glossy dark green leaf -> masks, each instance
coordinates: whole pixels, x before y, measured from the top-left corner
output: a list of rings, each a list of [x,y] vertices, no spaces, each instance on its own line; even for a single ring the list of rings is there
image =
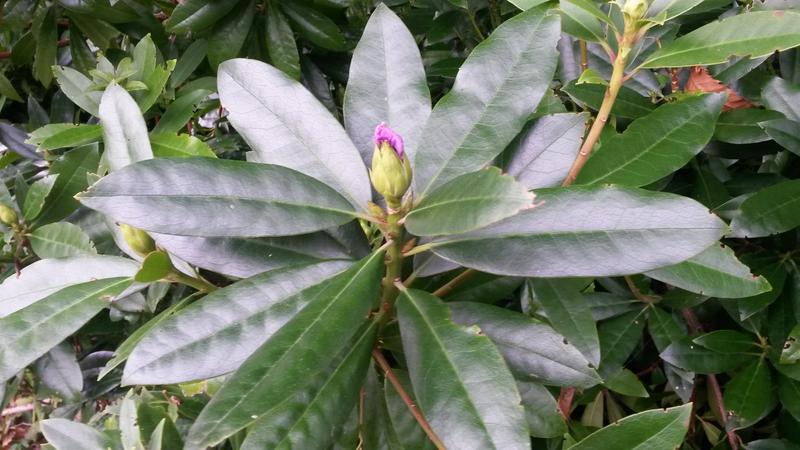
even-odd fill
[[[800,12],[790,11],[759,11],[736,15],[703,26],[663,46],[651,54],[641,66],[645,68],[672,67],[682,67],[723,63],[731,56],[744,56],[752,58],[769,55],[778,50],[784,50],[800,45],[800,32],[796,25],[800,19]]]
[[[19,102],[24,102],[17,91],[11,83],[6,76],[0,73],[0,95],[4,96],[11,100]]]
[[[563,181],[572,163],[577,155],[585,129],[588,117],[586,113],[565,113],[544,116],[540,118],[522,134],[517,145],[513,147],[510,160],[506,165],[506,171],[529,189],[557,186]]]
[[[680,446],[688,429],[690,419],[692,415],[692,403],[666,409],[650,410],[634,414],[591,434],[576,444],[568,447],[569,450],[583,450],[608,449],[614,448],[660,450],[672,450]]]
[[[638,397],[648,397],[649,395],[645,387],[636,374],[627,369],[624,368],[612,375],[606,376],[603,385],[613,391],[627,396]]]
[[[336,260],[351,261],[356,257],[352,250],[341,245],[327,233],[320,232],[307,235],[277,238],[206,238],[157,234],[153,238],[170,253],[196,266],[233,277],[246,278],[268,271],[299,264]]]
[[[57,258],[95,254],[97,253],[91,240],[82,229],[75,225],[67,222],[56,222],[38,228],[32,232],[28,237],[32,248],[35,254],[43,259],[52,258]]]
[[[517,385],[522,399],[522,403],[525,409],[525,417],[528,424],[531,436],[542,438],[553,438],[562,436],[567,430],[566,424],[562,416],[556,400],[550,392],[543,386],[539,384],[531,382],[518,382]]]
[[[722,112],[717,121],[714,133],[714,139],[724,142],[735,144],[746,144],[762,142],[769,140],[770,138],[759,124],[761,122],[769,121],[783,118],[782,114],[778,112],[770,110],[749,108],[738,109]]]
[[[103,93],[104,92],[88,89],[93,81],[78,71],[69,67],[55,66],[53,70],[57,82],[62,91],[71,101],[84,110],[94,116],[98,116],[99,107]]]
[[[215,24],[208,41],[207,54],[209,62],[212,68],[217,68],[222,61],[237,57],[253,24],[253,19],[255,12],[255,0],[239,0],[234,8]]]
[[[438,239],[428,244],[436,254],[461,265],[496,274],[539,277],[602,276],[632,274],[677,263],[702,252],[724,233],[724,224],[704,207],[690,199],[669,194],[650,192],[625,187],[605,186],[601,187],[577,187],[537,190],[537,199],[542,205],[521,212],[515,216],[474,232]]]
[[[736,353],[757,352],[758,343],[752,336],[733,330],[719,330],[701,335],[693,339],[693,342],[715,352],[722,353]]]
[[[180,4],[175,8],[166,24],[166,31],[177,33],[185,33],[191,31],[197,32],[208,28],[221,19],[231,10],[237,5],[237,2],[226,0],[189,0]]]
[[[56,63],[56,56],[57,50],[56,41],[58,38],[58,31],[56,21],[56,6],[51,6],[47,8],[40,10],[39,14],[34,18],[31,28],[36,40],[36,48],[33,65],[33,76],[47,88],[54,77],[51,67]]]
[[[347,197],[356,208],[364,208],[372,196],[366,169],[359,153],[341,126],[310,92],[279,70],[255,60],[234,59],[226,62],[220,66],[218,83],[221,103],[229,112],[228,118],[254,151],[258,162],[281,165],[300,171],[329,185]]]
[[[726,99],[725,94],[712,94],[689,98],[679,102],[666,104],[658,108],[648,115],[634,121],[622,134],[616,135],[605,141],[601,145],[592,155],[577,178],[576,183],[583,184],[618,183],[637,187],[652,183],[670,174],[690,161],[705,145],[711,138],[717,118]]]
[[[33,304],[0,318],[0,336],[5,345],[0,351],[0,379],[7,380],[73,333],[90,319],[107,306],[110,299],[119,294],[132,282],[129,278],[108,278],[69,286],[50,295]]]
[[[341,288],[352,279],[363,285],[368,274],[363,265],[356,266],[334,278],[332,276],[347,266],[342,262],[324,262],[315,264],[304,264],[271,271],[236,283],[207,295],[202,301],[193,304],[172,317],[167,318],[144,337],[131,354],[126,365],[122,381],[126,384],[176,383],[211,378],[234,370],[268,338],[278,331],[302,309],[312,302]]]
[[[325,49],[336,51],[342,51],[347,48],[344,36],[338,26],[333,21],[316,9],[304,5],[298,2],[281,2],[282,9],[288,17],[294,24],[297,31],[310,42]]]
[[[179,134],[159,133],[150,136],[150,143],[154,156],[160,158],[181,157],[200,156],[210,158],[216,158],[216,155],[207,143],[194,136],[186,134]]]
[[[180,85],[189,78],[192,74],[200,65],[207,56],[208,42],[204,39],[197,39],[192,42],[180,56],[177,60],[175,67],[169,79],[169,86],[174,88]]]
[[[403,137],[406,151],[414,155],[421,127],[427,119],[431,110],[431,102],[421,57],[415,40],[402,21],[390,8],[380,3],[373,13],[355,50],[351,62],[343,110],[347,131],[366,163],[370,165],[374,148],[372,137],[375,128],[379,123],[384,122]]]
[[[446,302],[474,302],[492,304],[511,297],[524,280],[519,277],[507,277],[499,276],[483,273],[477,273],[458,285],[448,294],[442,299]]]
[[[605,377],[615,374],[622,368],[639,343],[645,326],[645,309],[630,312],[602,322],[598,326],[598,333],[602,358],[601,357],[600,374]]]
[[[180,132],[191,120],[194,115],[198,105],[200,103],[208,97],[211,91],[204,89],[196,89],[182,95],[169,105],[151,132],[152,135],[172,134]]]
[[[647,276],[686,290],[711,297],[728,298],[741,298],[753,296],[770,290],[771,286],[764,277],[753,275],[749,267],[740,262],[736,257],[733,250],[720,244],[714,244],[701,253],[690,259],[678,264],[646,272]]]
[[[385,433],[391,435],[390,441],[394,445],[407,449],[417,449],[424,450],[436,448],[431,442],[410,412],[408,406],[388,379],[385,379],[383,391],[386,408],[386,428]],[[395,375],[407,393],[411,395],[413,389],[407,372],[399,369],[394,369]]]
[[[54,347],[43,356],[36,361],[35,370],[45,392],[50,392],[69,402],[79,401],[83,385],[83,374],[76,358],[75,350],[69,342],[63,342]]]
[[[353,408],[357,403],[361,385],[354,381],[364,379],[371,360],[371,352],[375,342],[377,323],[373,321],[359,332],[351,346],[343,351],[339,361],[334,363],[294,397],[273,408],[254,423],[242,445],[241,450],[309,448],[326,448],[334,443],[334,439],[343,426]]]
[[[120,35],[120,31],[112,25],[93,14],[69,13],[70,22],[74,28],[88,37],[90,41],[100,49],[104,51],[108,49],[116,38]]]
[[[599,15],[603,15],[595,5],[593,1],[588,2],[565,0],[561,0],[559,3],[561,13],[563,14],[562,24],[562,28],[564,32],[581,39],[594,42],[606,42],[606,33],[598,17],[588,10],[578,5],[585,3],[594,6],[593,10],[597,10]]]
[[[767,135],[783,147],[796,155],[800,155],[800,122],[796,122],[788,119],[779,119],[759,123]]]
[[[559,17],[545,9],[530,9],[506,21],[472,51],[466,62],[462,65],[452,90],[437,103],[421,134],[418,149],[412,156],[415,192],[419,198],[427,195],[431,189],[467,172],[479,169],[501,152],[522,129],[527,119],[546,92],[555,69],[557,57],[556,45],[559,38]]]
[[[146,125],[137,103],[123,87],[114,84],[105,89],[99,108],[99,117],[103,128],[104,156],[110,171],[116,171],[135,162],[153,158]]]
[[[800,416],[800,381],[778,374],[778,397],[784,408],[797,420]]]
[[[623,86],[620,91],[612,108],[612,114],[623,118],[636,119],[645,116],[654,110],[656,106],[649,98],[643,96],[629,88]],[[575,100],[585,104],[596,110],[599,109],[604,97],[605,87],[599,85],[585,84],[578,85],[573,81],[561,89]]]
[[[71,124],[50,124],[31,133],[29,141],[37,145],[40,150],[50,150],[68,147],[74,147],[98,141],[102,134],[102,129],[99,125],[89,124],[82,124],[77,125]]]
[[[347,278],[340,278],[339,282],[327,284],[325,291],[305,306],[273,334],[249,357],[206,406],[190,429],[186,445],[186,449],[203,449],[258,421],[301,392],[347,348],[351,339],[367,320],[367,313],[373,307],[378,295],[383,258],[382,252],[376,252],[350,271]]]
[[[269,56],[270,62],[273,66],[281,70],[295,80],[299,80],[301,71],[298,51],[293,32],[287,20],[281,11],[277,2],[267,2],[266,7],[266,28],[267,38],[266,45]]]
[[[486,169],[457,177],[433,190],[405,217],[405,226],[409,232],[418,236],[446,235],[467,232],[490,224],[514,215],[521,210],[533,206],[534,195],[512,177],[501,173],[499,168],[491,167]]]
[[[96,173],[99,161],[98,149],[96,144],[90,144],[72,150],[55,160],[50,167],[50,173],[58,176],[46,203],[35,224],[56,222],[65,218],[80,206],[74,195],[88,187],[87,173]]]
[[[777,402],[769,366],[763,357],[756,362],[750,365],[734,376],[724,387],[724,404],[728,412],[732,417],[726,418],[732,422],[734,429],[744,428],[753,425],[768,414],[774,407]]]
[[[84,205],[108,215],[118,222],[153,232],[196,236],[273,236],[302,234],[343,224],[352,220],[355,216],[349,203],[331,188],[306,175],[281,166],[197,157],[174,159],[156,159],[140,162],[106,176],[78,198]],[[180,210],[178,221],[171,215]]]
[[[568,342],[580,351],[594,367],[599,367],[600,361],[600,347],[597,329],[590,307],[580,292],[586,283],[571,279],[555,279],[533,278],[527,280],[527,286],[532,299],[540,304],[554,329],[564,336]]]
[[[37,218],[43,209],[46,200],[53,188],[58,176],[51,174],[40,179],[31,184],[25,196],[22,209],[25,221],[30,222]]]
[[[675,315],[658,307],[652,307],[649,312],[648,319],[648,331],[655,345],[659,352],[663,352],[672,342],[683,339],[686,335],[685,326],[676,319]]]
[[[674,341],[659,355],[663,360],[680,368],[703,374],[707,374],[722,373],[735,368],[755,359],[758,354],[745,354],[739,353],[735,354],[717,353],[693,342],[691,337],[685,337],[683,340]]]
[[[800,100],[800,86],[793,84],[786,80],[776,77],[769,81],[765,86],[762,92],[762,101],[771,109],[783,113],[786,118],[795,122],[800,122],[800,106],[797,105]],[[800,19],[800,13],[795,13]]]
[[[397,302],[397,310],[405,355],[415,395],[421,411],[437,435],[447,448],[521,449],[530,448],[529,434],[520,397],[513,379],[496,347],[475,327],[467,328],[456,325],[450,320],[448,307],[438,299],[427,292],[416,290],[403,291]]]
[[[453,302],[449,304],[454,322],[466,326],[478,326],[480,330],[492,340],[505,359],[510,369],[519,377],[532,379],[550,385],[588,387],[598,384],[601,380],[589,361],[573,346],[565,342],[565,338],[550,327],[522,314],[486,304]]]
[[[110,438],[94,428],[84,424],[60,418],[51,418],[41,421],[42,432],[48,443],[53,446],[56,450],[106,450],[113,446]]]
[[[740,214],[734,217],[731,223],[733,234],[738,237],[760,237],[783,232],[790,230],[800,225],[800,180],[790,180],[773,185],[761,190],[744,201],[740,207]]]

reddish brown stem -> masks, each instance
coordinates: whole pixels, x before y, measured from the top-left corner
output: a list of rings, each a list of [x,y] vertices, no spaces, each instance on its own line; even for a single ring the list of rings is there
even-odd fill
[[[392,370],[390,365],[381,352],[380,348],[375,348],[372,354],[374,359],[381,368],[384,373],[386,378],[393,386],[401,398],[408,408],[412,415],[426,434],[431,442],[439,449],[445,449],[445,446],[433,430],[418,408],[404,388]]]
[[[568,421],[576,389],[572,387],[565,387],[561,389],[559,396],[558,405],[560,410],[565,421]]]
[[[457,287],[463,282],[467,280],[472,277],[478,273],[475,269],[467,269],[458,275],[440,288],[433,292],[433,295],[437,297],[442,298],[448,295]]]

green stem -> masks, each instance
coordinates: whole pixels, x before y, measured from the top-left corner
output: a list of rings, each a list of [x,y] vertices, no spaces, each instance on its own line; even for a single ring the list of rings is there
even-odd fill
[[[380,318],[380,326],[383,327],[388,321],[391,316],[391,312],[399,292],[394,282],[401,280],[403,255],[402,251],[403,243],[403,226],[399,223],[402,214],[399,210],[399,205],[390,205],[387,218],[386,233],[389,245],[386,251],[386,257],[385,262],[386,270],[385,275],[382,281],[382,292]]]
[[[632,25],[626,23],[625,33],[619,43],[619,50],[614,60],[612,74],[602,103],[595,119],[571,167],[567,176],[561,186],[569,186],[574,182],[600,137],[603,129],[608,121],[611,111],[624,80],[624,74],[630,52],[639,35],[638,30]]]
[[[193,288],[200,292],[208,293],[217,289],[218,288],[201,277],[196,278],[188,276],[173,269],[171,273],[164,278],[172,283],[173,282],[184,284]]]

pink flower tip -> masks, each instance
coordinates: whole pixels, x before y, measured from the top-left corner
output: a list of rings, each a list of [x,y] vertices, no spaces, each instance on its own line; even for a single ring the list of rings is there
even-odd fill
[[[375,145],[379,147],[384,142],[388,143],[393,149],[399,158],[403,159],[404,153],[404,143],[402,137],[390,128],[383,122],[382,122],[376,127],[373,138]]]

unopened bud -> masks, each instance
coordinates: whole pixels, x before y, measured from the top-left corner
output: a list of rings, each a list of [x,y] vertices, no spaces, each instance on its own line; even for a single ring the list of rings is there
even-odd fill
[[[4,204],[0,204],[0,221],[8,225],[13,225],[18,223],[18,217],[14,209]]]
[[[631,21],[636,21],[644,17],[646,13],[649,6],[647,0],[627,0],[622,10],[625,18]]]
[[[374,138],[375,146],[370,173],[370,177],[377,192],[384,196],[389,203],[398,203],[410,186],[412,176],[410,162],[404,152],[404,144],[402,138],[382,122],[375,130]]]
[[[141,256],[145,256],[156,250],[155,242],[153,240],[145,231],[125,224],[120,224],[120,228],[123,236],[126,242],[132,250]]]

